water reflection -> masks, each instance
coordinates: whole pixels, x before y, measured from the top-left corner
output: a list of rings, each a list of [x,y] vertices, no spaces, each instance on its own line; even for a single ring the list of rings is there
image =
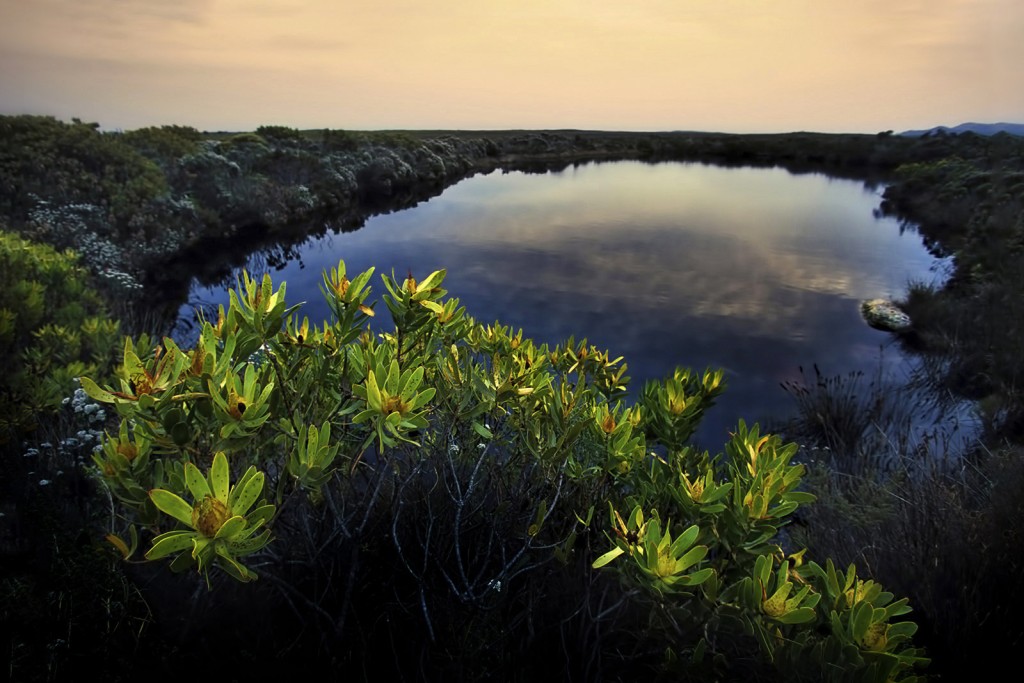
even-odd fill
[[[290,301],[309,301],[304,312],[316,321],[328,315],[318,290],[321,270],[344,258],[351,273],[374,266],[381,272],[424,274],[439,267],[448,268],[447,288],[479,321],[512,324],[537,340],[554,343],[574,334],[626,358],[637,390],[645,379],[668,375],[676,365],[725,367],[729,388],[698,433],[698,441],[716,449],[739,416],[751,421],[782,416],[793,408],[778,384],[797,376],[799,366],[817,363],[828,375],[876,367],[888,336],[864,326],[858,312],[859,299],[900,295],[909,280],[936,280],[935,263],[915,233],[901,233],[897,220],[874,216],[878,195],[855,182],[777,170],[724,168],[692,164],[618,162],[580,166],[557,174],[494,173],[469,179],[416,208],[370,219],[362,230],[319,238],[301,246],[302,257],[281,269],[274,278],[287,280]],[[194,291],[197,301],[226,302],[223,291]],[[891,365],[902,361],[894,346],[881,361]]]

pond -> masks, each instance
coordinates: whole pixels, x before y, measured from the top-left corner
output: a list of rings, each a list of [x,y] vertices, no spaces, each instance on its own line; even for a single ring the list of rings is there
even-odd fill
[[[796,406],[780,386],[816,364],[826,376],[896,367],[907,362],[889,335],[869,328],[860,317],[859,302],[870,297],[900,297],[910,281],[941,282],[941,269],[914,231],[903,231],[896,219],[876,216],[881,190],[870,185],[813,174],[795,175],[781,169],[730,168],[682,163],[615,162],[588,164],[548,173],[496,172],[467,179],[414,208],[371,218],[361,230],[311,239],[298,249],[299,256],[272,274],[276,282],[286,281],[289,303],[308,302],[302,312],[318,323],[328,315],[319,290],[321,271],[345,259],[350,275],[371,267],[403,278],[410,269],[418,279],[439,268],[447,268],[446,287],[479,322],[511,325],[538,342],[558,343],[573,334],[624,358],[636,393],[647,379],[668,376],[676,366],[724,368],[728,388],[708,414],[695,439],[702,447],[718,450],[738,419],[771,423],[790,415]],[[195,286],[182,315],[191,317],[193,307],[228,302],[224,288]],[[387,325],[387,309],[379,303],[375,325]],[[375,295],[384,289],[375,275]]]

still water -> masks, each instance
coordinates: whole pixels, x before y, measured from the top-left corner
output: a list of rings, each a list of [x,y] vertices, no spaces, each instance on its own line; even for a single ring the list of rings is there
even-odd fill
[[[702,446],[718,450],[740,416],[749,422],[781,420],[793,412],[794,405],[779,383],[799,378],[799,368],[817,364],[827,376],[906,363],[889,335],[866,327],[859,314],[859,301],[871,297],[900,297],[909,281],[939,281],[938,265],[913,231],[901,231],[896,219],[875,217],[880,190],[819,175],[794,175],[782,169],[724,168],[697,164],[616,162],[584,165],[543,175],[500,171],[467,179],[412,209],[371,218],[361,230],[312,239],[300,248],[300,257],[272,274],[276,282],[287,281],[288,302],[307,302],[302,312],[316,322],[328,317],[318,289],[322,271],[344,258],[350,276],[372,266],[402,278],[409,269],[419,279],[439,267],[448,269],[446,287],[479,322],[513,325],[538,342],[558,343],[573,334],[626,359],[634,392],[648,379],[666,376],[677,366],[725,368],[727,387],[695,437]],[[224,289],[195,286],[185,316],[197,305],[227,303]],[[386,308],[379,303],[376,325],[387,324]],[[384,288],[375,276],[375,295]]]

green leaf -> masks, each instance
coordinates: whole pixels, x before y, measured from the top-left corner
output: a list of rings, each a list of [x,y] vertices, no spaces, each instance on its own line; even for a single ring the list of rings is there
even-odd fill
[[[719,593],[719,582],[717,577],[712,570],[711,574],[706,578],[701,577],[701,588],[706,598],[712,601],[717,601]],[[705,569],[694,573],[690,577],[698,577],[704,572],[709,570]]]
[[[706,649],[706,640],[702,637],[693,651],[691,659],[693,663],[698,665],[702,663]]]
[[[245,538],[233,539],[228,543],[233,554],[238,555],[243,555],[255,552],[266,546],[270,540],[270,534],[269,530],[264,530],[263,532],[250,538]]]
[[[683,570],[695,564],[703,559],[708,554],[708,547],[703,545],[694,547],[690,550],[681,558],[677,562],[677,566],[679,567],[679,571]]]
[[[868,629],[871,623],[872,611],[871,605],[866,602],[858,602],[853,608],[850,620],[850,634],[858,642],[862,640]]]
[[[759,555],[755,562],[755,576],[758,580],[763,590],[767,590],[768,588],[772,566],[772,561],[767,555]]]
[[[169,566],[171,571],[175,573],[178,573],[191,567],[196,563],[190,552],[182,552],[173,560]]]
[[[229,540],[247,526],[247,519],[239,515],[235,515],[224,522],[220,529],[216,532],[215,539],[227,539]]]
[[[416,288],[417,292],[428,291],[439,286],[446,276],[446,269],[442,269],[433,272],[423,281]]]
[[[182,448],[190,442],[192,435],[187,423],[183,422],[176,423],[168,430],[173,441],[178,447]]]
[[[209,476],[210,485],[212,489],[213,496],[217,499],[226,503],[228,499],[229,485],[229,468],[227,458],[223,452],[217,452],[214,457]]]
[[[212,495],[207,480],[193,463],[189,462],[185,466],[184,471],[186,484],[193,497],[196,502],[202,501],[206,496]]]
[[[910,638],[918,631],[918,626],[915,622],[906,621],[889,624],[886,636],[890,639],[899,636]]]
[[[697,525],[692,525],[687,529],[676,539],[672,545],[673,554],[677,554],[686,548],[690,547],[696,540],[699,534],[699,529]]]
[[[630,529],[637,529],[641,527],[643,523],[643,512],[640,505],[636,505],[631,512],[626,526]],[[656,528],[657,526],[657,519],[655,518],[652,522]]]
[[[775,619],[783,624],[795,624],[806,623],[813,620],[816,614],[814,609],[807,607],[803,607],[788,612]]]
[[[907,598],[903,598],[889,605],[885,609],[886,615],[886,619],[891,619],[892,617],[904,615],[912,611],[912,610],[908,605],[909,600]]]
[[[398,393],[399,381],[401,374],[397,360],[392,360],[386,377],[384,383],[385,388],[391,393]]]
[[[218,565],[234,578],[242,582],[248,582],[256,579],[257,575],[251,570],[240,563],[232,556],[227,548],[222,545],[216,545],[217,561]]]
[[[243,491],[246,485],[257,473],[255,466],[250,466],[242,475],[230,490],[227,497],[227,506],[229,510],[234,510],[239,494]]]
[[[606,565],[621,555],[625,552],[622,548],[617,547],[602,555],[593,562],[592,568],[597,569]]]
[[[365,382],[367,396],[366,398],[369,408],[378,412],[382,410],[382,398],[380,390],[377,383],[375,374],[372,369],[369,372]]]
[[[258,472],[246,481],[245,487],[238,496],[235,505],[230,512],[233,514],[240,514],[244,515],[258,498],[262,491],[264,483],[264,473]]]
[[[420,408],[425,405],[434,397],[436,390],[434,387],[428,387],[416,395],[412,405],[412,409],[415,410]]]
[[[214,551],[213,539],[198,535],[194,535],[192,539],[192,550],[191,554],[193,559],[197,561],[198,566],[201,571],[208,566],[210,560],[210,556]]]
[[[471,425],[475,432],[483,438],[488,440],[493,439],[493,433],[483,425],[478,422],[474,421]]]
[[[79,378],[81,387],[89,397],[97,401],[105,403],[114,403],[117,399],[112,393],[99,387],[94,381],[84,376]]]
[[[412,373],[407,373],[399,389],[399,393],[403,396],[408,396],[417,390],[421,383],[424,375],[424,370],[423,366],[419,366]]]
[[[369,408],[362,411],[355,415],[352,420],[353,424],[359,424],[371,420],[376,415],[380,413],[378,409]]]
[[[151,548],[145,555],[146,559],[151,560],[160,559],[170,554],[183,551],[192,547],[192,543],[195,533],[187,530],[174,530],[155,537]]]
[[[683,576],[681,581],[682,585],[691,586],[698,586],[711,579],[715,572],[713,568],[706,568],[696,572]]]
[[[177,495],[172,492],[162,489],[154,489],[149,492],[149,497],[158,509],[190,527],[192,526],[192,507],[185,501]]]

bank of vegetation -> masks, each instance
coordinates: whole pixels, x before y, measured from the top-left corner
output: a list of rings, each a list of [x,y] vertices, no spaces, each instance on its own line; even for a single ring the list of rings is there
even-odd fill
[[[561,679],[634,679],[652,672],[685,678],[884,680],[928,673],[952,677],[1009,660],[1023,633],[1014,616],[1020,605],[1021,400],[1019,395],[1024,143],[1012,136],[979,136],[640,134],[579,131],[421,132],[301,131],[270,125],[251,133],[203,133],[180,125],[105,134],[94,124],[27,116],[0,118],[0,219],[5,227],[1,341],[7,368],[0,400],[3,413],[2,603],[11,680],[62,680],[86,666],[116,677],[218,664],[227,673],[246,663],[313,666],[366,678],[536,678],[554,664]],[[187,350],[160,339],[195,275],[215,280],[259,247],[278,259],[312,233],[359,228],[369,214],[411,206],[470,174],[501,167],[541,171],[612,158],[778,166],[887,184],[882,208],[912,225],[935,253],[953,256],[954,272],[944,287],[910,286],[904,305],[916,325],[901,341],[925,358],[931,392],[976,400],[984,429],[965,452],[948,453],[915,437],[875,439],[891,414],[851,379],[817,378],[790,388],[802,417],[786,429],[801,450],[741,425],[721,456],[692,451],[686,439],[721,387],[716,373],[685,371],[645,388],[636,404],[624,403],[625,364],[583,341],[539,348],[511,329],[473,322],[442,290],[443,273],[383,281],[396,326],[366,334],[368,278],[336,269],[323,283],[336,320],[309,325],[287,310],[284,288],[253,281]],[[921,646],[935,662],[923,668]]]

